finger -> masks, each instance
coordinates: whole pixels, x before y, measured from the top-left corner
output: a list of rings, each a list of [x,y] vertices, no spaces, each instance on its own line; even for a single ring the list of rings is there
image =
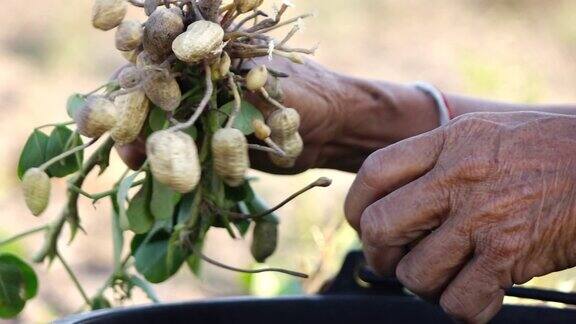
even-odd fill
[[[373,272],[383,277],[390,277],[394,276],[395,269],[394,267],[402,258],[406,252],[406,247],[387,247],[385,248],[372,246],[368,243],[364,243],[363,246],[364,255],[368,266]]]
[[[394,273],[396,266],[404,254],[407,245],[427,235],[429,231],[439,226],[441,215],[446,214],[448,210],[448,193],[440,186],[440,181],[435,172],[431,172],[395,191],[366,208],[362,215],[360,225],[361,238],[365,247],[368,264],[379,274],[390,275]]]
[[[441,128],[430,132],[398,143],[373,153],[364,163],[348,193],[345,204],[345,213],[349,222],[356,230],[360,230],[360,220],[362,212],[377,199],[384,196],[399,187],[417,178],[432,168],[435,164],[443,146],[443,131]]]
[[[449,285],[443,293],[440,300],[440,304],[444,311],[453,317],[457,319],[472,323],[486,323],[499,311],[502,305],[504,295],[504,291],[500,285],[500,281],[498,272],[491,270],[494,263],[489,261],[486,257],[478,257],[469,262]]]
[[[396,275],[400,282],[408,289],[421,297],[431,301],[437,301],[441,293],[455,276],[463,267],[469,258],[472,251],[472,246],[468,236],[465,231],[457,229],[455,224],[456,222],[453,217],[447,221],[438,229],[427,236],[408,253],[398,264],[396,271]]]
[[[363,211],[360,222],[361,236],[363,240],[368,240],[375,246],[401,246],[412,242],[426,232],[439,227],[443,216],[449,212],[449,191],[443,185],[444,180],[436,171],[432,171],[398,189],[369,206]]]

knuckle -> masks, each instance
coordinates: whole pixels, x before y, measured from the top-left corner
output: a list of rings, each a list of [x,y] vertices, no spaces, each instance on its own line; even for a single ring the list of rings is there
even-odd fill
[[[361,183],[370,189],[375,187],[376,185],[375,181],[378,179],[374,175],[381,169],[382,163],[382,157],[381,159],[382,151],[380,150],[369,155],[364,162],[357,176]]]
[[[463,180],[468,180],[472,181],[481,180],[486,178],[492,174],[494,174],[497,167],[497,161],[493,158],[485,156],[475,156],[469,155],[459,160],[455,163],[454,168],[454,172],[457,177]]]
[[[377,208],[373,206],[370,206],[365,209],[360,222],[360,226],[362,235],[362,241],[373,246],[378,246],[389,245],[394,236],[393,230],[387,225],[385,214]]]

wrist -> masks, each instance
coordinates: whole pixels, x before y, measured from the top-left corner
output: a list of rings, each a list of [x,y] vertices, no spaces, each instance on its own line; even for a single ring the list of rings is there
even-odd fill
[[[436,104],[433,98],[415,87],[400,85],[384,82],[364,80],[342,76],[338,76],[339,89],[344,89],[338,94],[337,116],[339,116],[337,131],[331,140],[326,143],[324,151],[327,152],[322,167],[334,168],[345,171],[356,172],[368,156],[376,150],[410,137],[427,132],[439,126],[439,116]]]

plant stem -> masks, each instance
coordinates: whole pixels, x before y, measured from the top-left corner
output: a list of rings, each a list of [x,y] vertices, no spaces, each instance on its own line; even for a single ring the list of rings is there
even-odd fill
[[[241,110],[241,98],[239,93],[238,88],[234,80],[234,75],[233,73],[229,73],[228,80],[233,93],[234,99],[234,108],[229,118],[225,127],[228,128],[232,128],[233,125],[235,121]]]
[[[57,243],[64,224],[69,217],[77,217],[77,202],[79,197],[79,193],[72,190],[68,190],[68,201],[60,215],[50,226],[48,230],[48,234],[43,247],[34,258],[34,262],[41,262],[48,256],[52,257],[56,254]],[[101,154],[109,152],[114,145],[114,141],[109,137],[91,156],[82,169],[70,183],[77,188],[81,188],[87,176],[98,164]]]
[[[107,83],[103,85],[102,85],[95,89],[91,91],[90,92],[83,95],[84,97],[88,97],[88,96],[92,95],[100,90],[109,86],[110,84],[111,83]]]
[[[195,123],[204,111],[210,100],[212,96],[214,89],[212,81],[211,68],[208,62],[204,62],[206,89],[205,94],[197,109],[187,122],[175,125],[167,130],[174,131],[180,131],[189,128],[195,124]]]
[[[310,14],[304,14],[285,21],[281,23],[279,23],[274,26],[273,26],[255,31],[260,34],[267,33],[275,29],[291,24],[298,21],[300,19],[304,19],[315,16],[313,15],[315,14],[308,13]]]
[[[251,150],[253,150],[265,152],[274,154],[278,154],[278,152],[272,148],[268,147],[269,146],[264,146],[256,144],[248,144],[248,148]]]
[[[95,202],[102,199],[110,196],[116,193],[117,192],[117,188],[102,192],[93,194],[88,193],[80,188],[77,187],[70,183],[69,182],[68,187],[71,191],[74,191],[87,198],[95,201]],[[143,184],[145,180],[140,180],[133,183],[130,188],[136,187]]]
[[[59,252],[57,250],[56,255],[56,256],[62,264],[78,290],[82,296],[85,302],[85,303],[90,304],[91,302],[88,296],[83,288],[80,283],[78,279],[70,267]]]
[[[0,241],[0,246],[6,245],[18,240],[25,238],[25,237],[39,232],[44,231],[50,226],[48,225],[43,225],[18,234],[4,240]]]
[[[308,185],[302,189],[293,194],[276,206],[270,209],[260,213],[252,215],[248,215],[236,213],[230,213],[230,217],[238,219],[256,219],[261,218],[275,212],[276,211],[281,208],[288,203],[304,193],[316,187],[327,187],[331,185],[331,180],[325,177],[321,177],[312,183]]]
[[[95,143],[98,139],[96,138],[94,139],[93,139],[89,142],[80,146],[78,146],[63,153],[51,159],[40,166],[39,169],[44,170],[45,170],[54,164],[61,160],[66,158],[76,153],[85,149]]]
[[[266,88],[262,88],[261,87],[260,92],[264,98],[266,100],[273,105],[279,109],[286,109],[286,107],[276,100],[272,98],[269,94],[265,89]]]
[[[308,278],[308,275],[294,271],[280,268],[267,268],[251,270],[238,268],[227,265],[215,260],[208,257],[202,253],[193,251],[196,254],[204,261],[216,266],[223,268],[227,270],[238,272],[252,274],[267,272],[275,272],[282,273],[302,278]]]

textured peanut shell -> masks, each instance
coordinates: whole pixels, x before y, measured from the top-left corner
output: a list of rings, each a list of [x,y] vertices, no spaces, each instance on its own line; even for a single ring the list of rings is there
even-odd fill
[[[164,58],[171,54],[171,45],[175,38],[183,32],[185,28],[182,16],[172,10],[163,7],[159,7],[151,15],[145,25],[143,41],[144,49],[148,52],[153,55],[152,58],[157,63]]]
[[[299,133],[295,133],[289,137],[281,139],[272,137],[272,139],[286,154],[286,156],[281,156],[274,154],[270,153],[269,156],[272,163],[279,167],[286,168],[291,168],[294,166],[297,159],[301,154],[303,150],[303,141]]]
[[[246,77],[246,88],[251,91],[257,91],[265,86],[268,78],[269,73],[266,67],[262,65],[254,68],[249,71]]]
[[[259,7],[263,2],[263,0],[234,0],[235,6],[236,4],[237,11],[241,13],[245,13],[253,10]]]
[[[159,3],[158,0],[145,0],[144,3],[144,7],[145,13],[148,17],[149,16],[157,9]]]
[[[285,109],[280,109],[275,111],[268,117],[267,122],[272,131],[273,138],[283,140],[298,132],[300,125],[300,115],[295,109],[291,108],[287,108]]]
[[[158,58],[154,55],[144,50],[138,54],[136,61],[136,66],[140,69],[142,70],[148,67],[155,65],[158,60]]]
[[[270,75],[264,87],[268,94],[274,99],[280,102],[284,102],[284,92],[281,86],[281,80],[278,78],[271,75]]]
[[[230,71],[231,63],[231,59],[227,53],[223,52],[221,57],[215,62],[213,63],[211,67],[212,75],[212,79],[215,80],[220,80],[227,76]]]
[[[133,64],[136,64],[138,55],[140,54],[140,51],[137,49],[129,51],[120,51],[121,55],[129,62]]]
[[[133,20],[129,20],[121,23],[118,27],[115,34],[115,44],[117,49],[123,51],[128,51],[133,50],[139,47],[142,43],[143,33],[143,29],[141,23],[137,21]]]
[[[257,221],[253,231],[253,236],[251,246],[251,253],[254,258],[257,262],[262,263],[268,258],[276,251],[278,239],[278,224],[274,222],[266,221]]]
[[[180,87],[174,76],[172,76],[162,71],[154,71],[147,74],[144,83],[144,88],[146,95],[150,100],[153,103],[157,106],[166,111],[173,111],[180,105],[182,96]]]
[[[148,159],[153,176],[158,181],[181,193],[186,193],[192,191],[197,185],[200,179],[201,171],[196,145],[190,136],[182,132],[159,131],[154,133],[148,138],[146,148]]]
[[[48,205],[50,194],[51,184],[48,175],[43,171],[37,168],[31,168],[26,171],[23,178],[22,188],[26,204],[33,215],[38,216],[45,210]]]
[[[90,96],[87,100],[87,104],[76,112],[74,119],[78,130],[81,135],[92,138],[100,137],[106,132],[112,129],[118,121],[118,111],[114,103],[102,96]]]
[[[214,161],[214,169],[217,175],[220,176],[225,183],[232,187],[236,187],[243,184],[245,175],[249,167],[248,146],[247,140],[242,132],[236,129],[230,128],[218,130],[214,135],[212,141],[212,150]]]
[[[255,136],[259,139],[263,141],[270,137],[271,135],[271,131],[270,127],[263,122],[264,121],[258,119],[254,119],[252,122],[252,126],[253,126],[255,132]]]
[[[209,21],[196,21],[189,26],[186,32],[183,33],[176,38],[172,44],[172,49],[176,56],[182,61],[193,64],[217,54],[223,42],[224,31],[220,25]]]
[[[115,127],[111,131],[111,138],[119,145],[124,145],[133,142],[138,136],[147,117],[149,110],[149,102],[143,90],[137,90],[124,95],[120,96],[115,99],[115,104],[118,110],[118,121]]]
[[[221,76],[226,76],[230,72],[231,62],[232,64],[230,56],[225,52],[224,51],[219,61],[219,72]]]
[[[128,89],[132,88],[140,84],[142,77],[142,73],[140,69],[135,66],[130,66],[123,68],[118,77],[118,82],[121,88]]]
[[[112,29],[116,27],[121,23],[125,16],[127,11],[127,5],[125,0],[95,0],[92,11],[92,23],[94,27],[102,30],[107,31]]]

